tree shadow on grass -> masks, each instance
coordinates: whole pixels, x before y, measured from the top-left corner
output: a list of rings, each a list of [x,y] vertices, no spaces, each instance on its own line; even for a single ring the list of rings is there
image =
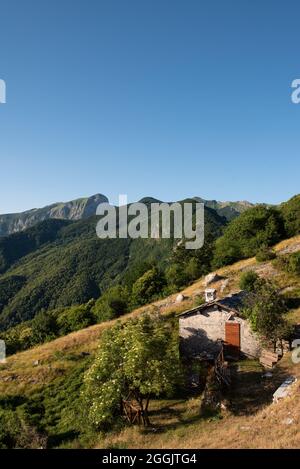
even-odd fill
[[[249,361],[245,360],[237,363],[232,363],[230,367],[231,371],[232,383],[230,387],[223,391],[223,397],[229,412],[237,416],[247,416],[256,414],[262,408],[272,403],[273,395],[276,390],[286,379],[289,376],[287,372],[279,367],[268,371],[273,375],[266,378],[266,370],[256,361]],[[189,425],[197,424],[201,421],[209,420],[209,421],[222,419],[221,413],[217,410],[213,412],[204,413],[200,411],[201,401],[201,396],[199,395],[195,398],[199,400],[199,405],[198,412],[196,408],[189,414],[185,405],[186,399],[181,399],[175,400],[167,404],[160,408],[150,410],[149,414],[151,427],[141,428],[141,432],[147,434],[155,432],[162,433]]]
[[[212,416],[204,416],[200,414],[200,395],[199,397],[199,412],[195,412],[193,415],[187,416],[186,413],[186,408],[183,407],[186,401],[175,401],[158,409],[154,409],[149,412],[149,414],[151,425],[150,427],[141,427],[141,432],[145,434],[153,433],[154,430],[157,433],[164,433],[170,430],[174,430],[184,426],[193,424]],[[156,422],[159,418],[159,423]]]
[[[71,430],[53,435],[49,435],[48,440],[48,447],[50,448],[54,448],[60,446],[61,444],[71,442],[80,436],[80,431]]]
[[[289,310],[290,309],[298,309],[300,306],[300,297],[287,297],[286,300],[286,304]]]
[[[14,395],[10,396],[0,397],[0,409],[10,410],[14,410],[19,406],[24,404],[28,402],[28,398],[22,395]]]
[[[268,371],[273,375],[270,377],[266,377],[266,371],[258,364],[247,367],[247,364],[243,365],[241,362],[240,364],[231,364],[231,377],[232,381],[230,387],[224,395],[227,401],[228,410],[235,415],[252,415],[264,407],[272,402],[274,392],[284,381],[288,375],[284,370],[277,368]]]

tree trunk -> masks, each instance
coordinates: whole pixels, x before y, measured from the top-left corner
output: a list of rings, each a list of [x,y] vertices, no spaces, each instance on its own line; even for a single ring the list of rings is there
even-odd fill
[[[144,400],[142,396],[138,393],[136,391],[135,396],[140,408],[141,415],[144,427],[145,426],[150,426],[150,422],[148,414],[148,408],[149,404],[150,396],[148,396],[146,401],[146,405],[144,407]]]

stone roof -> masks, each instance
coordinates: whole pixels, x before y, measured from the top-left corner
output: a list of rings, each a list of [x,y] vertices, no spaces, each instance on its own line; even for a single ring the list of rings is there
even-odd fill
[[[215,300],[215,302],[227,308],[232,309],[238,312],[239,312],[243,304],[243,300],[245,299],[246,294],[244,291],[240,291],[240,292],[230,295],[220,300]]]
[[[235,293],[226,297],[202,304],[199,306],[181,313],[177,316],[183,316],[201,312],[210,307],[215,305],[223,308],[226,310],[234,312],[238,315],[240,311],[246,294],[243,290],[239,292]]]

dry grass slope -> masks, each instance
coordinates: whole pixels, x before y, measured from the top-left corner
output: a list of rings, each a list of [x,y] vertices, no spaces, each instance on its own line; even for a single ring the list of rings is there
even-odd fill
[[[191,449],[195,448],[204,449],[239,449],[243,448],[247,449],[300,448],[300,420],[299,416],[300,406],[300,385],[298,381],[294,387],[292,396],[276,404],[268,403],[260,410],[252,415],[234,415],[226,411],[223,412],[221,418],[204,419],[199,416],[199,398],[186,401],[177,401],[169,402],[159,401],[155,403],[153,415],[151,421],[155,429],[145,430],[134,427],[129,427],[120,432],[101,437],[98,447],[107,448],[117,447],[122,448],[174,448]],[[286,357],[280,366],[281,370],[298,377],[299,381],[300,373],[299,365],[292,365],[290,357]],[[287,425],[289,419],[293,422]]]

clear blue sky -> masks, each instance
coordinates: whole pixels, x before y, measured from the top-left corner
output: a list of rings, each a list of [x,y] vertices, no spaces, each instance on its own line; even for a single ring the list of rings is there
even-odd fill
[[[296,0],[167,0],[0,0],[0,77],[7,83],[7,104],[0,106],[0,152],[1,164],[0,213],[17,211],[100,192],[106,194],[114,203],[119,193],[127,193],[131,201],[149,195],[166,200],[175,200],[194,195],[222,200],[244,199],[277,203],[299,192],[300,158],[300,105],[291,104],[291,81],[300,77],[300,3]]]

